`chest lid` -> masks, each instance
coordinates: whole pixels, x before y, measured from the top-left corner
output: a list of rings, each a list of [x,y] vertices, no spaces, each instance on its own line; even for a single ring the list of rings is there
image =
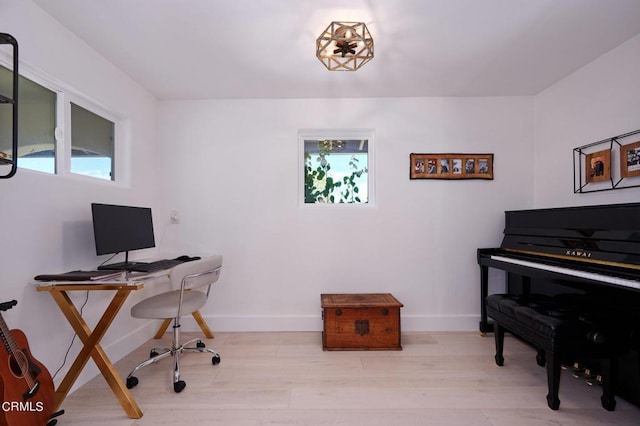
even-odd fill
[[[321,308],[361,308],[385,306],[388,307],[403,307],[403,304],[396,299],[389,293],[371,293],[367,294],[321,294]]]

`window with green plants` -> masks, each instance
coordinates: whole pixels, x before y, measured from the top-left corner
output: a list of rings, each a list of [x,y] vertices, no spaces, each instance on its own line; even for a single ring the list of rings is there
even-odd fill
[[[315,137],[302,139],[304,160],[303,171],[304,193],[304,204],[368,204],[372,201],[371,193],[370,139],[366,137],[356,138],[348,135],[343,138],[332,137],[328,138]]]

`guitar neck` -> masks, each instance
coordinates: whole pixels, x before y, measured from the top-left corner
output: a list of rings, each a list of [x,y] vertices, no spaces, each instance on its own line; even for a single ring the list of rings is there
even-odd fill
[[[2,340],[5,347],[10,354],[14,353],[18,349],[8,327],[1,313],[0,316],[0,336]],[[11,301],[0,303],[0,311],[5,311],[12,308],[17,304],[17,300],[11,300]]]
[[[10,332],[4,319],[1,313],[0,315],[0,336],[5,347],[8,353],[11,354],[18,349],[14,341],[12,345],[13,340],[11,336]]]

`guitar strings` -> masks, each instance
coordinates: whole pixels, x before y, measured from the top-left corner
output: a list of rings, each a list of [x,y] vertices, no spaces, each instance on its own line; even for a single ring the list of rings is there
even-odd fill
[[[32,390],[35,386],[35,381],[29,370],[29,366],[28,361],[23,352],[18,346],[16,342],[12,337],[10,330],[2,317],[0,315],[0,328],[3,336],[2,340],[9,354],[9,372],[16,378],[25,380],[30,390]],[[14,370],[11,361],[12,359],[15,363],[15,367],[17,367],[18,371]]]
[[[74,333],[68,348],[64,356],[62,363],[57,369],[52,376],[52,379],[55,379],[56,376],[64,366],[66,364],[67,358],[77,336],[77,333]],[[85,299],[83,303],[80,308],[80,314],[82,317],[83,310],[88,301],[89,295],[89,290],[86,290]]]

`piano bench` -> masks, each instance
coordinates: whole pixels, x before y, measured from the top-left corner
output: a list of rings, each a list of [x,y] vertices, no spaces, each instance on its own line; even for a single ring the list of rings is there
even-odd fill
[[[587,359],[600,360],[603,391],[601,399],[602,406],[609,411],[613,411],[616,405],[614,384],[617,371],[617,357],[621,351],[620,345],[615,344],[615,332],[603,324],[588,320],[576,295],[560,295],[552,297],[532,294],[526,295],[494,294],[487,297],[485,301],[488,316],[493,318],[496,352],[495,359],[497,366],[502,366],[504,362],[503,354],[504,336],[505,330],[537,349],[538,353],[536,357],[538,365],[542,366],[546,364],[548,388],[547,403],[552,410],[558,410],[560,403],[558,395],[562,362],[572,364],[577,359]]]

